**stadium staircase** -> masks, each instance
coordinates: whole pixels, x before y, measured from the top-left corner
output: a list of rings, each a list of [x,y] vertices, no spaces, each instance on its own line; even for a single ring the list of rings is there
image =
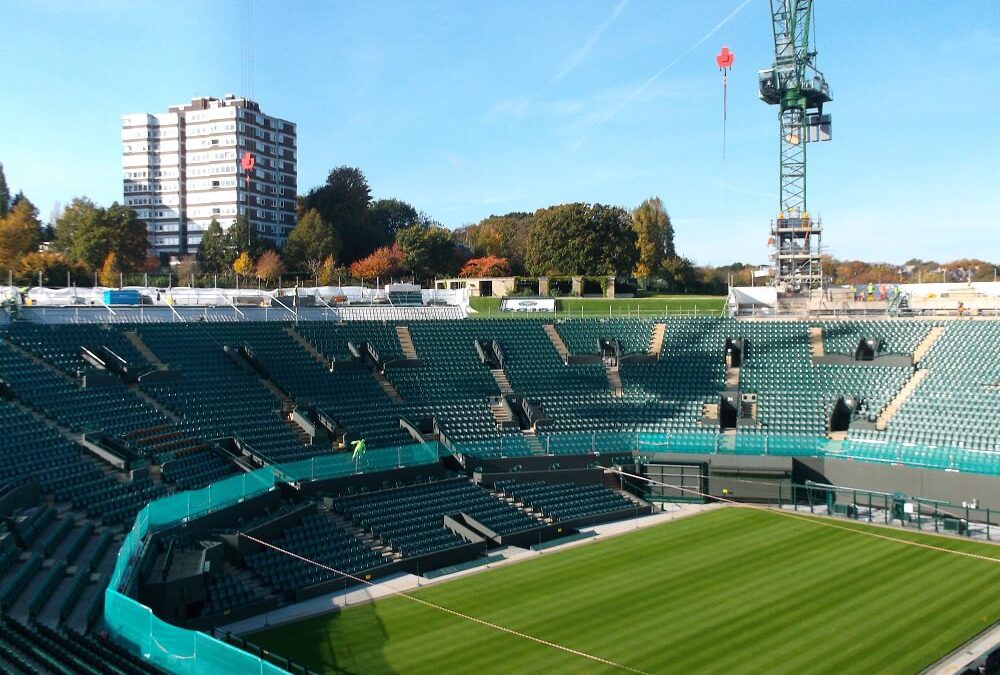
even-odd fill
[[[164,369],[167,367],[142,339],[140,335],[135,330],[129,330],[124,332],[125,337],[142,357],[151,365],[159,369]]]
[[[362,527],[355,525],[351,519],[339,513],[332,509],[321,511],[334,522],[340,528],[352,534],[370,548],[383,556],[386,563],[391,562],[403,558],[400,553],[393,551],[391,547],[386,545]]]
[[[666,324],[662,323],[654,323],[652,333],[647,351],[648,355],[656,357],[658,359],[662,349],[666,333]]]
[[[506,394],[513,393],[513,390],[505,373],[502,369],[491,369],[491,374],[499,389],[501,394]]]
[[[498,399],[490,404],[491,412],[498,427],[508,424],[513,421],[513,417],[507,407],[503,403],[502,399]]]
[[[739,387],[740,379],[740,367],[727,367],[725,375],[724,383],[727,389],[735,389]]]
[[[260,383],[280,401],[281,405],[281,417],[285,424],[295,435],[300,442],[306,446],[311,445],[311,439],[308,433],[298,424],[293,420],[291,414],[296,406],[294,399],[283,389],[269,377],[265,377],[263,373],[257,372]]]
[[[876,424],[876,429],[883,432],[892,418],[927,376],[929,371],[925,369],[915,369],[904,385],[877,417]],[[930,329],[913,351],[913,361],[915,366],[921,362],[946,330],[942,327],[936,326]]]
[[[623,398],[623,387],[619,369],[617,365],[612,365],[606,361],[604,366],[611,397],[619,399]]]
[[[141,389],[137,384],[128,385],[129,390],[150,407],[158,411],[165,417],[175,423],[179,423],[181,419],[176,413]]]
[[[929,371],[921,369],[922,370],[915,370],[910,378],[888,405],[878,416],[876,420],[876,428],[881,431],[886,429],[888,423],[899,409],[916,389],[927,375]]]
[[[406,360],[417,360],[418,357],[409,328],[407,325],[398,325],[395,329],[396,333],[403,355]]]
[[[522,433],[525,443],[532,455],[545,455],[546,451],[541,442],[538,438],[534,429],[523,429]]]
[[[568,363],[570,353],[566,345],[554,324],[544,324],[543,329],[563,363]]]
[[[403,399],[400,395],[395,387],[389,380],[382,371],[376,369],[372,371],[375,378],[381,388],[391,400],[397,403],[402,403]]]
[[[815,359],[820,358],[825,355],[823,340],[823,329],[820,327],[809,327],[810,358]]]
[[[913,353],[913,360],[914,364],[920,363],[944,332],[944,327],[936,326],[931,328],[929,332],[917,346]]]
[[[328,370],[332,364],[330,359],[319,351],[316,347],[297,330],[292,326],[284,328],[284,332],[288,335],[305,351],[310,355],[321,365]]]
[[[9,341],[4,343],[14,352],[24,359],[38,365],[50,373],[63,380],[77,386],[80,384],[80,379],[61,369],[15,342]]]

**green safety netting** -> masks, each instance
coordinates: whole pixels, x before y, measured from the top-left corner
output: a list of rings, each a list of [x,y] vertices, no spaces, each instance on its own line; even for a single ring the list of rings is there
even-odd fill
[[[724,435],[713,432],[694,433],[682,432],[673,433],[621,431],[617,432],[587,432],[537,433],[539,446],[534,448],[521,444],[506,444],[494,441],[486,445],[482,443],[453,443],[449,446],[456,452],[473,457],[511,457],[543,455],[548,456],[591,454],[640,453],[681,453],[829,457],[877,463],[890,463],[925,468],[1000,476],[1000,451],[982,450],[957,446],[930,445],[894,440],[855,438],[837,440],[807,435],[744,433]]]
[[[201,632],[184,629],[159,620],[149,608],[125,594],[144,541],[149,533],[175,526],[267,492],[282,482],[318,480],[379,471],[406,466],[418,466],[437,462],[440,455],[437,445],[412,444],[404,446],[368,450],[355,461],[349,453],[326,455],[287,464],[271,466],[216,482],[202,489],[177,493],[151,502],[139,512],[132,528],[123,540],[105,596],[104,618],[109,632],[144,658],[169,672],[237,674],[252,673],[285,673],[282,669],[260,658]]]

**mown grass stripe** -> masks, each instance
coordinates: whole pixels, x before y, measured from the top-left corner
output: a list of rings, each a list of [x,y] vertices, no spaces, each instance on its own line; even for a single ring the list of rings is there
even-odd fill
[[[766,511],[736,508],[721,510],[491,570],[417,591],[419,597],[571,648],[592,653],[649,672],[910,672],[930,663],[1000,617],[1000,564],[855,533],[845,529],[825,527]],[[391,599],[252,636],[266,647],[327,672],[475,673],[540,672],[547,674],[605,672],[605,667],[397,599]],[[874,528],[879,534],[992,557],[1000,556],[995,546]]]

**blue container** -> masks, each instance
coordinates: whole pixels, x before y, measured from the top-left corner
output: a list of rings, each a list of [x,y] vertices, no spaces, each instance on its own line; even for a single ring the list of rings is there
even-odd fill
[[[135,290],[105,290],[103,293],[103,302],[108,305],[138,305],[141,301],[141,297],[139,291]]]

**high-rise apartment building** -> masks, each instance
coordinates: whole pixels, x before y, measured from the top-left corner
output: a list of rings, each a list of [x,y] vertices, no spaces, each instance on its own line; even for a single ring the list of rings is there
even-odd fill
[[[162,259],[196,252],[203,234],[214,217],[226,231],[238,215],[245,215],[260,237],[282,246],[296,221],[297,170],[296,125],[262,113],[257,102],[227,94],[222,100],[210,97],[194,98],[190,104],[171,106],[166,113],[143,113],[124,115],[122,120],[124,204],[133,207],[147,224],[153,252]],[[253,154],[254,166],[249,176],[240,163],[246,152]]]

